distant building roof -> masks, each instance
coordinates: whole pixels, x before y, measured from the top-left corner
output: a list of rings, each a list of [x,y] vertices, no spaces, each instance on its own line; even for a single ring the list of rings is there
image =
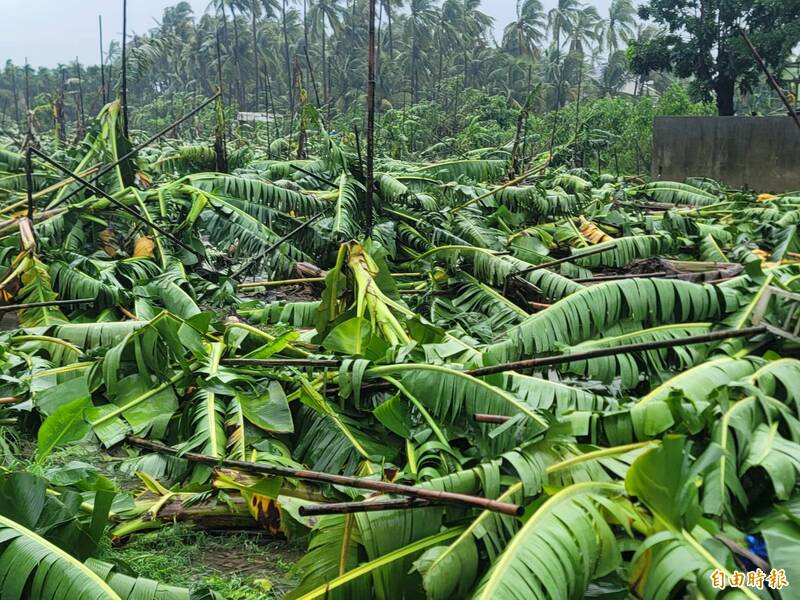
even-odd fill
[[[266,122],[273,121],[275,118],[277,116],[271,113],[261,112],[237,112],[237,120],[243,122]]]

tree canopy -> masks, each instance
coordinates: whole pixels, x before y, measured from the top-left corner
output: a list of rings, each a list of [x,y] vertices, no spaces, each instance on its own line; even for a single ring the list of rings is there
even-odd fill
[[[641,19],[651,20],[663,28],[656,37],[639,42],[632,42],[630,55],[632,68],[637,73],[646,74],[654,70],[670,70],[680,77],[694,77],[691,86],[699,99],[715,99],[719,115],[731,115],[735,113],[734,96],[737,83],[742,91],[751,91],[763,74],[739,34],[740,28],[747,32],[769,67],[781,68],[800,39],[800,0],[701,0],[695,1],[649,0],[638,9]]]

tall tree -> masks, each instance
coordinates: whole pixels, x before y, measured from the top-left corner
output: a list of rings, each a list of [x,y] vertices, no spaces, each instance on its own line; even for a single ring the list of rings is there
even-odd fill
[[[507,25],[503,34],[502,46],[505,51],[517,57],[526,59],[532,62],[539,58],[541,53],[539,45],[544,38],[544,32],[546,27],[545,14],[540,0],[525,0],[516,4],[516,19]]]
[[[605,29],[603,35],[603,40],[610,53],[620,49],[620,42],[627,42],[633,35],[636,16],[636,11],[632,0],[612,0],[609,9],[608,18],[605,24]]]
[[[733,115],[735,111],[734,98],[737,83],[743,91],[750,91],[760,76],[757,64],[738,34],[738,28],[744,28],[771,68],[776,69],[782,65],[800,38],[800,0],[703,0],[699,3],[676,3],[671,0],[650,0],[638,10],[640,17],[666,27],[669,31],[644,44],[633,44],[632,65],[637,73],[671,70],[680,77],[693,77],[693,90],[698,97],[705,99],[714,97],[719,115]]]
[[[339,28],[341,18],[344,12],[344,7],[340,5],[339,0],[314,0],[311,4],[309,15],[313,30],[319,35],[321,42],[321,56],[323,84],[323,101],[326,107],[326,114],[330,117],[330,67],[327,54],[327,30],[328,26],[334,32]]]

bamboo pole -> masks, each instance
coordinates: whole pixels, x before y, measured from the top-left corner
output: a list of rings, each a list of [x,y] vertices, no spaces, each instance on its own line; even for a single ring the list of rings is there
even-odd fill
[[[334,359],[306,359],[296,358],[272,359],[226,358],[221,360],[221,364],[236,366],[282,367],[340,368],[342,361]]]
[[[660,272],[656,272],[636,274],[623,274],[615,275],[599,276],[584,278],[579,278],[573,279],[574,282],[579,283],[588,283],[639,278],[657,278],[666,277],[674,274],[664,271]]]
[[[264,288],[271,288],[291,285],[308,284],[324,282],[325,277],[312,277],[308,278],[300,278],[284,280],[253,282],[236,284],[238,289],[246,289],[263,287]]]
[[[312,224],[321,218],[334,205],[330,205],[295,228],[286,234],[262,252],[258,254],[239,268],[231,277],[235,279],[237,278],[254,264],[261,260],[300,231]]]
[[[100,55],[101,81],[101,88],[102,86],[101,94],[103,105],[108,103],[105,70],[104,43],[103,40],[103,26],[102,15],[98,15],[99,33]]]
[[[0,405],[4,405],[5,406],[9,405],[13,405],[21,402],[22,400],[16,397],[0,397]]]
[[[555,365],[632,352],[638,352],[710,342],[733,338],[754,336],[763,333],[768,330],[763,326],[738,329],[727,329],[710,333],[666,340],[628,344],[607,348],[601,348],[589,351],[523,360],[469,370],[465,372],[475,377],[485,376],[513,370],[521,370]]]
[[[759,66],[765,74],[770,85],[779,97],[796,125],[800,130],[800,119],[786,97],[772,74],[767,67],[759,53],[752,43],[745,31],[739,27],[739,32]]]
[[[100,189],[37,149],[32,148],[31,151],[46,162],[57,168],[74,179],[95,194],[103,197],[111,202],[116,206],[160,233],[169,239],[174,243],[201,259],[202,255],[169,232],[145,218],[134,210]]]
[[[121,84],[121,100],[123,119],[123,130],[126,139],[129,139],[128,101],[127,94],[128,90],[127,83],[127,0],[123,0],[123,21],[122,44],[122,52],[121,59],[122,63]]]
[[[19,304],[15,304],[0,306],[0,313],[9,311],[51,306],[65,306],[89,303],[93,303],[96,298],[82,298],[84,299],[68,300],[59,300],[38,302]]]
[[[367,129],[366,133],[367,139],[365,184],[366,188],[366,236],[371,238],[374,222],[373,195],[374,167],[374,143],[375,109],[376,61],[376,32],[375,28],[376,0],[369,0],[368,33],[368,63],[367,86]]]
[[[32,168],[31,147],[29,146],[26,150],[25,154],[27,197],[27,217],[32,223],[34,219],[34,209],[33,186]]]
[[[468,370],[463,372],[474,377],[479,377],[511,371],[545,367],[620,354],[648,351],[723,340],[732,338],[753,336],[766,332],[767,328],[763,326],[758,326],[740,329],[728,329],[687,337],[629,344],[606,348],[602,348],[581,352],[528,359]],[[223,359],[223,364],[235,364],[273,368],[295,366],[330,368],[340,368],[341,361],[334,359],[276,359]],[[381,391],[393,388],[392,384],[387,382],[380,382],[363,385],[362,390]],[[337,388],[330,388],[331,393]]]
[[[247,289],[263,287],[264,288],[271,288],[292,285],[320,283],[325,281],[325,275],[318,277],[313,277],[289,279],[285,280],[263,281],[241,283],[237,285],[238,289]],[[390,276],[394,278],[415,277],[420,277],[423,273],[415,273],[391,273]]]
[[[548,166],[549,162],[538,166],[532,169],[516,178],[509,181],[467,202],[452,209],[451,213],[456,213],[493,195],[502,190],[515,185],[523,181],[529,177],[533,176],[544,170]]]
[[[506,422],[513,417],[508,416],[493,414],[477,413],[473,415],[476,422],[482,423],[501,424]]]
[[[398,510],[434,506],[439,504],[431,501],[414,498],[405,498],[401,499],[355,501],[351,502],[329,503],[301,506],[298,513],[302,516],[317,516],[333,514],[348,514],[389,510]]]
[[[170,131],[195,115],[218,97],[219,91],[194,109],[176,121],[167,126],[151,137],[136,146],[124,155],[112,163],[100,170],[93,178],[88,181],[92,184],[97,183],[102,177],[121,163],[130,158],[146,147],[165,135]],[[80,187],[66,195],[53,206],[50,208],[55,208],[68,200],[81,190],[85,186]],[[87,170],[86,175],[90,174],[91,170]],[[97,168],[95,166],[92,170]]]
[[[407,485],[307,470],[289,468],[261,463],[224,459],[192,452],[183,453],[176,449],[162,444],[133,436],[126,436],[128,443],[157,453],[176,456],[191,462],[213,466],[219,466],[250,473],[286,477],[363,489],[432,501],[469,506],[513,516],[520,516],[525,511],[522,506],[476,496]]]
[[[740,329],[727,329],[705,334],[667,340],[629,344],[606,348],[601,348],[589,351],[528,359],[485,367],[467,370],[463,372],[474,377],[479,377],[506,372],[538,368],[627,353],[646,351],[710,342],[733,338],[754,336],[769,331],[765,326],[757,326]],[[379,382],[362,385],[362,391],[375,392],[389,390],[393,388],[392,384],[387,382]],[[332,387],[327,391],[332,394],[338,392],[338,388]]]
[[[537,270],[550,268],[566,262],[569,262],[590,256],[603,253],[611,250],[615,248],[615,245],[611,245],[603,248],[595,248],[586,252],[575,254],[529,267],[525,269],[515,272],[509,274],[509,277],[516,276],[520,276]]]

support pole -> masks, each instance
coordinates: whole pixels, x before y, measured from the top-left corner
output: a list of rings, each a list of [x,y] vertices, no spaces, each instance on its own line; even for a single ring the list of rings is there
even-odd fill
[[[729,329],[698,335],[659,341],[636,343],[575,353],[529,359],[474,369],[465,372],[475,377],[484,376],[511,371],[537,368],[626,353],[646,351],[704,343],[740,337],[751,337],[766,332],[766,327],[759,326],[740,329]]]
[[[32,224],[34,220],[34,208],[33,187],[32,164],[30,140],[28,140],[29,144],[25,151],[26,176],[27,194],[27,217]]]
[[[248,261],[232,275],[232,278],[237,278],[253,265],[261,260],[300,231],[311,225],[322,217],[330,208],[326,208],[321,211],[297,227],[286,234],[266,249]]]
[[[376,35],[375,28],[376,0],[369,0],[368,63],[367,92],[367,123],[366,140],[367,148],[365,181],[366,189],[366,234],[369,238],[372,234],[374,218],[373,197],[374,163],[374,138],[376,65],[375,39]]]
[[[144,439],[132,436],[126,436],[128,443],[157,453],[179,457],[190,462],[228,468],[249,473],[277,476],[370,490],[384,493],[401,495],[426,500],[467,506],[513,516],[521,516],[525,510],[522,506],[476,496],[388,482],[379,480],[353,477],[306,470],[291,469],[284,467],[259,463],[225,459],[192,452],[181,452],[177,449]]]
[[[762,58],[744,30],[739,27],[739,32],[759,66],[765,74],[770,85],[779,97],[797,126],[800,130],[800,119],[786,97],[772,74],[767,67]]]
[[[99,31],[100,55],[101,83],[101,94],[104,107],[108,101],[106,84],[105,71],[104,45],[103,38],[103,28],[102,15],[98,15]]]
[[[100,189],[37,149],[32,148],[31,151],[44,161],[60,170],[88,189],[95,194],[101,196],[109,201],[116,206],[163,235],[177,245],[191,253],[198,258],[202,260],[204,256],[183,242],[168,231],[145,218],[134,210]]]
[[[144,148],[148,146],[163,136],[176,127],[192,117],[219,97],[219,91],[215,95],[209,98],[194,109],[176,121],[167,126],[151,137],[136,146],[127,153],[112,163],[106,166],[102,169],[89,181],[93,184],[98,182],[103,176],[115,168],[116,166],[132,157]],[[75,195],[83,187],[80,187],[65,196],[50,208],[55,208],[59,206]]]
[[[32,308],[55,306],[65,306],[83,304],[94,303],[96,298],[81,298],[83,299],[69,300],[60,300],[37,302],[21,304],[13,304],[0,306],[0,313],[18,310],[22,310]]]
[[[569,262],[590,256],[603,253],[611,250],[615,248],[615,244],[604,248],[596,248],[589,251],[571,255],[563,258],[550,261],[536,265],[530,267],[510,274],[510,276],[520,276],[537,270],[550,268],[566,262]]]
[[[409,509],[432,506],[437,504],[427,500],[411,498],[404,499],[394,499],[377,501],[360,501],[309,505],[299,507],[299,514],[304,517],[311,516],[317,516],[335,514],[349,514],[390,510],[396,510]]]
[[[123,129],[125,137],[129,139],[129,121],[128,114],[127,81],[127,0],[123,0],[123,21],[122,44],[122,54],[121,58],[122,62],[121,100],[123,119]]]

